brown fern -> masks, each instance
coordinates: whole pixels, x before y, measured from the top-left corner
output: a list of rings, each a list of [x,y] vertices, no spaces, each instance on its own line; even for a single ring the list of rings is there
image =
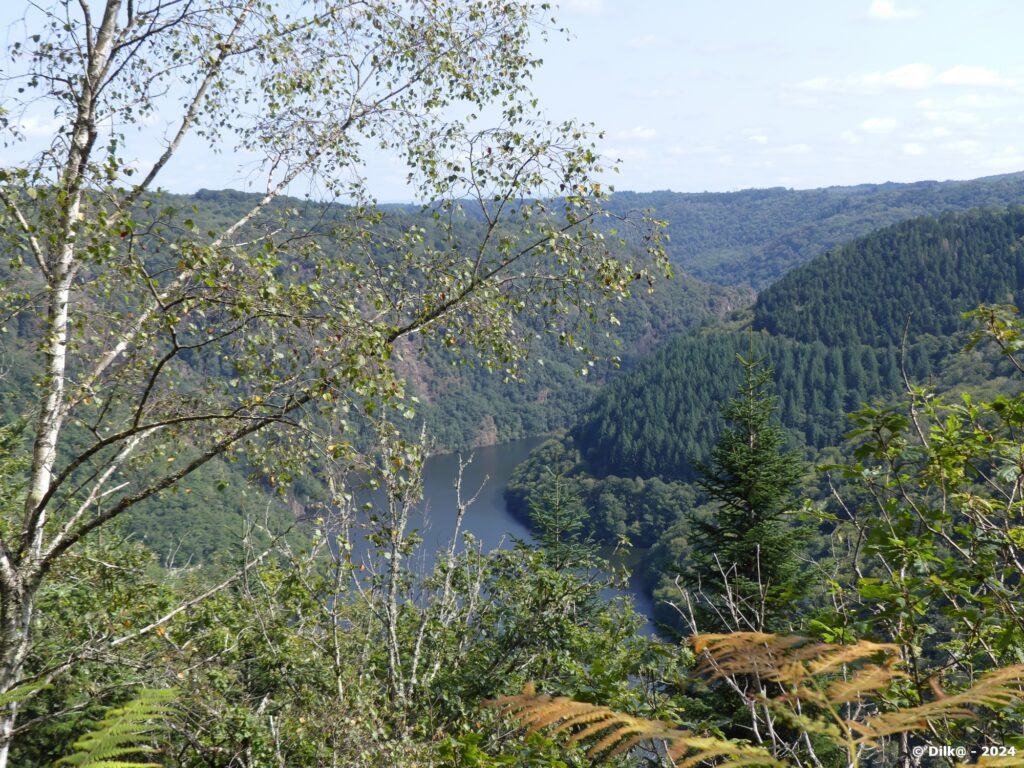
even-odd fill
[[[704,656],[699,670],[713,678],[752,675],[781,687],[778,695],[759,698],[792,724],[805,731],[821,733],[851,750],[861,747],[878,747],[880,739],[901,733],[928,729],[929,725],[940,721],[975,718],[976,707],[1001,708],[1024,698],[1024,665],[1000,668],[985,675],[973,686],[957,694],[945,694],[933,680],[936,699],[918,706],[878,713],[878,702],[894,681],[907,676],[899,667],[899,646],[860,641],[846,645],[831,645],[796,636],[782,637],[760,633],[736,633],[727,635],[699,635],[691,639],[695,650]],[[862,720],[842,716],[850,713],[845,704],[866,703],[874,714]],[[803,705],[814,707],[815,715],[809,715]],[[1019,760],[1005,765],[1024,765],[1024,760]]]
[[[553,697],[537,693],[533,685],[529,683],[521,694],[485,701],[484,705],[497,709],[520,723],[529,734],[548,728],[555,734],[570,734],[569,745],[593,740],[587,751],[588,758],[604,760],[622,754],[645,742],[664,743],[666,754],[681,768],[689,768],[707,760],[721,760],[720,768],[738,768],[751,765],[782,767],[782,763],[760,748],[719,739],[699,736],[664,722],[635,717],[602,706],[575,701],[566,697]]]
[[[863,699],[866,695],[875,693],[885,688],[897,677],[906,677],[905,673],[895,669],[890,665],[882,666],[870,664],[852,673],[851,677],[835,679],[824,692],[826,701],[834,705],[851,703]]]
[[[973,686],[957,694],[951,694],[916,707],[902,709],[877,715],[861,723],[850,721],[851,728],[859,734],[858,741],[867,744],[873,744],[881,737],[923,728],[930,722],[952,719],[972,719],[977,716],[969,707],[976,706],[991,708],[1004,707],[1024,698],[1024,664],[997,669],[985,675]]]
[[[954,695],[943,692],[937,680],[931,681],[936,698],[918,706],[879,713],[885,695],[896,680],[907,676],[900,668],[899,646],[861,641],[844,645],[832,645],[797,636],[782,637],[763,633],[737,633],[726,635],[696,635],[691,642],[703,657],[699,670],[713,679],[755,675],[762,681],[777,685],[777,695],[756,697],[799,732],[821,734],[847,750],[851,764],[857,764],[862,749],[880,747],[882,739],[901,733],[924,730],[941,721],[973,718],[977,707],[997,709],[1024,700],[1024,664],[990,671],[971,687]],[[751,765],[784,766],[760,747],[700,736],[667,723],[629,716],[606,707],[537,693],[531,683],[520,694],[484,702],[516,720],[531,734],[548,728],[554,734],[569,734],[569,745],[590,741],[587,755],[593,759],[605,759],[625,753],[643,742],[664,743],[664,753],[683,768],[712,760],[727,768]],[[979,764],[992,768],[1024,767],[1024,755],[983,759]]]
[[[706,634],[694,636],[691,641],[696,652],[705,656],[698,671],[716,678],[739,675],[755,675],[766,681],[793,684],[824,674],[837,671],[844,667],[879,655],[888,656],[885,665],[891,668],[898,660],[899,646],[862,641],[847,645],[835,645],[817,642],[801,636],[780,636],[763,633],[744,632],[728,634]]]

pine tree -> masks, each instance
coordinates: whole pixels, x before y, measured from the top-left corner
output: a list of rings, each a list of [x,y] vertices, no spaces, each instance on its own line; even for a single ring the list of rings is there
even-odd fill
[[[728,426],[712,450],[709,464],[698,464],[699,484],[715,504],[711,516],[692,518],[694,549],[682,571],[689,587],[698,598],[695,609],[700,631],[778,631],[787,628],[793,605],[804,593],[798,561],[804,537],[785,519],[793,501],[793,490],[805,470],[805,464],[795,452],[785,449],[786,434],[776,420],[779,400],[770,392],[773,372],[762,358],[754,358],[752,351],[747,357],[736,355],[743,369],[743,381],[736,394],[720,411]]]

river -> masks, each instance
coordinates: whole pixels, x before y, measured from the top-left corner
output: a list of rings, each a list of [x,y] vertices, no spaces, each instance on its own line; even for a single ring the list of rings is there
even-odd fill
[[[464,501],[476,494],[475,502],[466,510],[461,530],[471,532],[486,551],[512,546],[515,540],[534,543],[529,529],[509,512],[504,499],[503,492],[512,472],[544,438],[530,438],[493,446],[479,448],[462,457],[472,461],[463,471],[462,492]],[[438,455],[426,460],[423,473],[424,500],[410,522],[410,529],[417,529],[423,538],[423,545],[418,549],[419,567],[424,570],[431,568],[436,553],[447,549],[455,526],[457,503],[454,481],[457,476],[460,458],[456,455]],[[650,620],[653,610],[652,602],[645,592],[639,578],[631,577],[627,592],[632,598],[637,611],[649,619],[643,633],[651,634],[654,630]],[[610,560],[617,565],[627,565],[623,559],[613,556]],[[629,559],[635,563],[642,554],[634,551]],[[608,596],[622,594],[616,590]]]

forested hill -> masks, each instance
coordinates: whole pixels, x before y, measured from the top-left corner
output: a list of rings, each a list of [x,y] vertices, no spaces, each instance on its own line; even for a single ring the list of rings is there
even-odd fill
[[[947,355],[964,345],[955,334],[967,326],[961,315],[981,303],[1015,302],[1024,296],[1024,206],[1000,210],[981,210],[905,222],[856,240],[794,271],[759,295],[753,310],[754,337],[743,331],[709,329],[673,340],[630,373],[605,389],[573,430],[573,435],[596,475],[655,476],[683,480],[693,479],[693,462],[704,458],[718,431],[718,406],[734,392],[741,372],[734,362],[738,352],[766,356],[774,366],[783,423],[817,449],[838,442],[847,426],[845,415],[863,403],[891,393],[901,383],[900,346],[905,327],[909,332],[906,364],[910,374],[921,381],[939,372]]]
[[[983,302],[1020,303],[1024,285],[1024,206],[1014,206],[1007,210],[980,210],[962,214],[920,219],[879,231],[835,250],[789,273],[759,295],[755,308],[754,327],[804,342],[820,341],[831,346],[865,343],[880,346],[899,344],[907,319],[914,334],[950,335],[962,326],[960,315]]]
[[[1000,210],[976,211],[902,223],[850,243],[797,270],[761,294],[753,308],[753,331],[727,323],[674,339],[603,390],[555,450],[549,445],[535,466],[524,465],[512,482],[511,500],[525,510],[540,464],[552,465],[554,458],[573,476],[594,513],[595,533],[609,541],[627,533],[650,545],[659,535],[650,520],[631,519],[630,508],[610,490],[622,483],[605,478],[634,478],[687,484],[696,478],[696,463],[705,461],[721,430],[719,407],[733,395],[742,378],[736,355],[767,359],[773,366],[781,420],[794,441],[818,450],[839,444],[850,425],[845,415],[866,403],[888,398],[900,390],[904,365],[913,380],[925,382],[943,376],[941,385],[956,387],[978,376],[992,389],[1006,384],[996,362],[975,352],[969,363],[953,355],[964,347],[967,324],[960,315],[981,303],[1016,301],[1024,290],[1024,207]],[[899,347],[908,315],[912,316],[905,355]],[[679,514],[661,509],[651,518],[669,523]]]
[[[567,426],[612,371],[608,358],[642,356],[671,336],[749,304],[754,295],[747,289],[710,285],[681,274],[677,279],[657,281],[649,292],[647,281],[637,281],[633,297],[613,305],[620,345],[606,331],[580,316],[569,339],[544,331],[544,317],[520,321],[512,331],[532,342],[522,377],[508,382],[505,369],[489,370],[476,358],[461,360],[461,342],[445,348],[422,349],[413,338],[398,345],[389,361],[419,401],[400,425],[413,438],[423,425],[434,451],[451,451],[541,434]],[[243,513],[266,515],[275,530],[286,527],[320,489],[321,469],[309,462],[292,468],[291,499],[269,495],[273,472],[249,464],[215,460],[175,486],[141,503],[120,520],[125,531],[138,537],[169,563],[207,563],[226,557],[237,540]],[[292,274],[296,284],[318,285],[319,277],[305,259],[304,244],[314,237],[328,255],[345,264],[389,264],[402,249],[451,247],[452,243],[480,241],[483,222],[468,215],[454,221],[450,240],[429,212],[410,206],[388,206],[366,212],[291,198],[279,198],[245,226],[243,240],[257,239],[261,231],[275,229],[296,233],[295,241],[262,263],[267,274]],[[233,225],[262,198],[259,194],[227,190],[201,190],[193,195],[155,193],[145,198],[137,211],[138,248],[149,251],[150,264],[158,271],[178,258],[176,252],[161,245],[164,231],[178,231],[197,243]],[[30,351],[39,341],[39,323],[25,313],[0,333],[0,352],[7,361],[0,379],[0,415],[5,423],[18,421],[27,392],[32,392],[41,373]],[[224,349],[225,354],[205,361],[197,354],[183,353],[173,373],[185,389],[218,382],[231,389],[237,384],[236,350]],[[372,218],[374,238],[352,238],[353,219]],[[0,260],[0,288],[11,273],[15,253]],[[403,271],[401,279],[413,285],[419,276]],[[80,425],[71,424],[67,434],[80,437]],[[580,347],[606,362],[593,364]],[[259,483],[246,483],[249,476],[259,477]]]
[[[749,284],[760,290],[793,268],[812,259],[835,246],[886,226],[921,216],[981,207],[1002,206],[1024,202],[1024,174],[1018,173],[962,181],[924,181],[908,184],[893,183],[801,190],[774,188],[722,193],[628,192],[616,193],[610,202],[613,210],[648,208],[668,223],[670,256],[681,268],[700,279],[724,285]]]
[[[780,395],[781,419],[800,440],[819,448],[838,442],[848,427],[845,414],[886,391],[893,391],[900,381],[900,355],[895,347],[850,346],[830,348],[820,342],[799,342],[784,337],[730,330],[675,338],[630,373],[607,386],[571,431],[571,437],[586,462],[587,473],[599,478],[610,476],[652,478],[688,482],[696,480],[696,463],[707,460],[709,451],[721,429],[719,410],[742,382],[736,355],[766,357],[774,365],[776,390]],[[932,365],[927,355],[913,355],[913,370],[926,373]]]
[[[617,336],[624,342],[619,349],[597,339],[597,352],[622,355],[627,363],[663,341],[740,305],[750,295],[719,289],[714,283],[725,286],[752,285],[762,289],[798,266],[843,243],[883,227],[930,214],[1024,202],[1024,173],[961,181],[868,185],[805,190],[774,189],[698,194],[618,192],[611,196],[607,206],[617,214],[648,208],[654,216],[667,222],[667,248],[673,261],[682,268],[677,279],[621,307]],[[443,356],[409,357],[406,369],[424,402],[423,411],[439,444],[451,448],[472,443],[498,442],[566,426],[605,380],[603,376],[579,377],[578,360],[552,344],[539,345],[534,358],[545,362],[532,368],[524,383],[507,385],[500,376],[473,369],[452,369]],[[816,348],[783,353],[805,357],[810,374],[805,387],[789,387],[793,393],[820,385],[822,369],[837,371],[838,391],[829,399],[853,407],[872,392],[874,378],[891,383],[890,351],[859,353],[864,363],[849,362],[842,370],[827,361],[826,350]],[[785,404],[792,419],[815,445],[842,432],[844,417],[834,414],[825,425],[815,419],[823,413],[824,403],[803,404],[799,396],[791,395]],[[415,217],[417,211],[406,205],[385,208],[395,219]],[[901,332],[906,312],[894,303],[894,326]],[[706,357],[714,353],[697,349],[707,341],[694,341],[686,354]],[[876,246],[868,243],[851,246],[853,254]],[[845,367],[852,370],[849,385],[842,384]],[[727,376],[718,378],[714,385],[734,384]],[[921,289],[908,285],[904,294],[919,293]],[[880,242],[879,248],[899,247],[898,243]],[[851,295],[850,305],[855,313],[859,301]],[[960,309],[945,313],[955,321]],[[960,298],[982,295],[973,289]],[[758,323],[767,322],[762,310]],[[961,299],[956,307],[968,308]],[[693,445],[707,445],[706,438]]]
[[[651,290],[640,286],[631,298],[613,307],[617,323],[614,336],[580,319],[571,344],[560,343],[559,339],[532,326],[520,329],[521,336],[534,339],[524,377],[509,382],[503,370],[489,370],[470,359],[457,366],[458,350],[423,350],[409,343],[397,350],[395,365],[419,400],[418,419],[405,424],[416,431],[423,418],[431,441],[439,451],[452,451],[542,434],[568,425],[612,371],[607,361],[581,374],[588,359],[572,347],[584,346],[601,361],[620,356],[626,366],[675,334],[688,330],[752,302],[753,294],[749,289],[711,284],[681,274],[674,279],[656,282]],[[232,190],[203,190],[192,196],[164,195],[161,204],[189,211],[198,232],[226,227],[253,205],[260,195]],[[292,198],[280,198],[265,218],[279,218],[298,232],[312,232],[323,238],[327,248],[346,247],[333,241],[332,227],[344,226],[346,207],[338,205],[325,206]],[[382,244],[399,238],[412,228],[437,247],[440,235],[429,211],[415,205],[383,205],[379,209]],[[485,223],[469,211],[457,222],[455,233],[471,242]],[[388,259],[386,247],[379,245],[374,258]]]

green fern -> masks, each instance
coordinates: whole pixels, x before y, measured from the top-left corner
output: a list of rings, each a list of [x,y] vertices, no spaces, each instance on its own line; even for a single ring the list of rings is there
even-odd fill
[[[106,715],[90,732],[74,743],[76,752],[57,761],[56,766],[75,766],[79,768],[160,768],[157,763],[137,763],[131,758],[156,752],[152,746],[142,743],[156,731],[164,727],[174,712],[173,700],[177,692],[172,689],[141,689],[135,699],[120,707],[109,710]]]
[[[0,707],[4,707],[12,704],[18,704],[40,690],[50,687],[48,684],[40,683],[34,683],[32,684],[24,684],[14,688],[4,693],[0,693]]]

